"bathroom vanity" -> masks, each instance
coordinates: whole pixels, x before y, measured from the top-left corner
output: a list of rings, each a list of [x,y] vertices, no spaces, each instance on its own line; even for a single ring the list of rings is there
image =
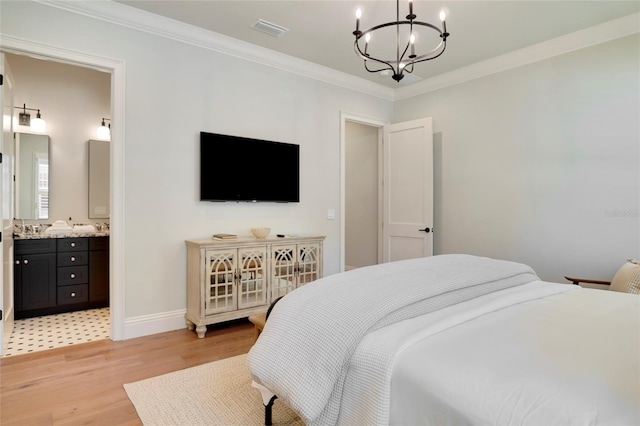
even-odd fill
[[[45,235],[14,237],[14,270],[15,318],[19,319],[80,310],[105,307],[109,305],[109,237],[107,233],[97,233],[90,236],[72,235],[61,235],[51,236]]]

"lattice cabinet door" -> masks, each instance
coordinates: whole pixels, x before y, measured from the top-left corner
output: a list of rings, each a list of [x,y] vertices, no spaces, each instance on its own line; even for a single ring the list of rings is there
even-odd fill
[[[217,313],[232,311],[237,309],[236,293],[235,288],[235,279],[237,267],[237,249],[222,250],[205,250],[206,259],[205,282],[205,312],[207,315]]]
[[[297,282],[297,288],[303,285],[316,280],[320,278],[320,261],[321,251],[320,243],[311,243],[309,244],[304,244],[298,245],[297,256],[298,254],[297,263],[297,273],[298,277]]]
[[[248,308],[267,304],[267,251],[266,246],[252,248],[241,248],[238,252],[238,266],[239,270],[238,279],[238,309]]]
[[[271,253],[271,301],[292,291],[296,288],[296,278],[297,247],[294,243],[293,245],[285,245],[273,246]]]

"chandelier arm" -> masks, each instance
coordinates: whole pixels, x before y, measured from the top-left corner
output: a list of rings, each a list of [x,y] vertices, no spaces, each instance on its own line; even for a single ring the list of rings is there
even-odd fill
[[[424,62],[426,61],[435,59],[442,55],[446,49],[446,41],[443,45],[442,49],[437,55],[429,57],[425,57],[428,55],[422,55],[412,62],[412,64],[415,63]]]
[[[377,73],[381,71],[392,70],[390,71],[395,72],[391,67],[391,66],[387,64],[387,66],[385,67],[373,70],[369,68],[366,61],[364,63],[365,70],[366,70],[371,73]]]
[[[376,30],[398,24],[405,25],[409,25],[413,24],[428,27],[438,32],[438,33],[442,39],[438,45],[433,50],[428,53],[418,56],[415,61],[410,62],[421,62],[425,60],[425,57],[437,51],[446,41],[446,37],[442,31],[437,27],[428,23],[417,21],[400,21],[398,22],[390,22],[378,25],[371,28],[356,35],[354,45],[356,49],[356,52],[362,59],[375,61],[389,65],[390,63],[394,62],[398,59],[390,59],[388,60],[375,58],[369,55],[365,55],[360,48],[358,42],[360,38],[364,37],[367,33],[371,33]],[[405,55],[409,46],[409,42],[405,49]],[[404,53],[402,57],[404,57]]]
[[[390,26],[401,25],[417,25],[429,27],[437,32],[442,36],[444,34],[439,28],[432,24],[426,22],[418,21],[411,21],[405,20],[403,21],[393,22],[389,22],[377,25],[359,33],[356,36],[356,40],[358,40],[366,35],[367,33],[371,33],[379,29],[385,28]]]
[[[367,71],[372,72],[378,72],[383,70],[388,69],[395,73],[395,68],[389,63],[392,61],[386,61],[372,57],[363,53],[360,49],[356,39],[356,41],[354,44],[354,49],[357,55],[364,60],[365,67]],[[369,70],[367,65],[367,61],[373,61],[385,65],[385,67],[377,70]]]
[[[432,55],[439,51],[441,48],[443,52],[445,48],[446,48],[446,42],[442,41],[434,48],[434,49],[429,52],[426,53],[418,56],[414,58],[411,62],[412,63],[416,63],[426,61],[424,60],[434,59],[441,55],[443,53],[441,52],[440,51],[437,55],[433,56]]]

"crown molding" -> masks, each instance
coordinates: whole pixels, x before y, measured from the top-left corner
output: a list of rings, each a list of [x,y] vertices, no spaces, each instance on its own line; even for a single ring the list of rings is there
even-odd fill
[[[553,57],[576,50],[640,32],[640,13],[636,13],[486,60],[406,86],[392,88],[313,63],[210,31],[108,0],[94,1],[35,0],[36,2],[136,30],[203,48],[286,71],[387,100],[393,101],[402,100]]]
[[[38,3],[151,34],[250,61],[307,77],[391,101],[394,97],[395,89],[360,78],[326,67],[217,33],[111,1],[74,1],[52,0],[36,0]]]
[[[394,101],[406,99],[440,89],[529,64],[587,47],[595,45],[640,32],[640,12],[610,21],[521,49],[480,62],[406,86],[400,87],[396,89]]]

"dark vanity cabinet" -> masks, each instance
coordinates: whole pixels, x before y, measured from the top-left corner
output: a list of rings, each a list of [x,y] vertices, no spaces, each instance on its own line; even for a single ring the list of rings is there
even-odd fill
[[[20,312],[24,312],[54,308],[57,302],[56,275],[56,241],[52,239],[44,239],[40,240],[15,240],[14,252],[15,316],[20,319]]]
[[[15,267],[14,274],[16,319],[86,309],[105,307],[109,305],[109,237],[79,237],[77,238],[60,238],[15,240]]]

